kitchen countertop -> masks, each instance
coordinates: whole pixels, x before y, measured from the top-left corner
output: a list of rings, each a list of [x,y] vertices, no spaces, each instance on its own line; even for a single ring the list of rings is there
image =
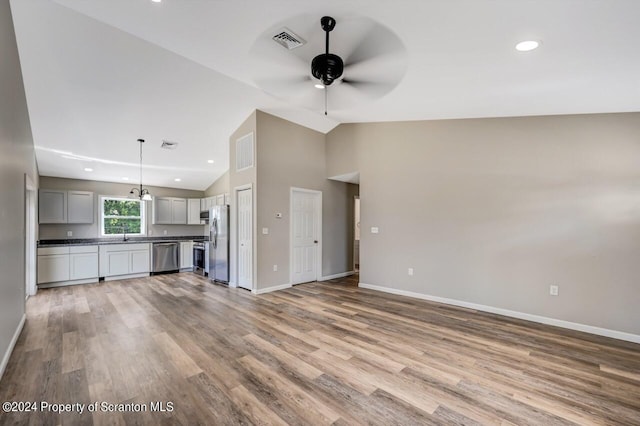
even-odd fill
[[[75,239],[67,239],[39,240],[37,247],[40,248],[48,247],[71,246],[102,245],[109,244],[125,244],[144,243],[167,242],[194,241],[207,241],[209,237],[201,236],[156,236],[154,237],[130,237],[126,242],[121,238],[97,238]]]

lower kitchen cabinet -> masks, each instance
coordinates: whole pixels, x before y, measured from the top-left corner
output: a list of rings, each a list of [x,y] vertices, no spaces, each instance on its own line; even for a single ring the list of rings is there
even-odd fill
[[[138,244],[112,244],[100,246],[100,276],[108,280],[111,277],[123,278],[124,276],[135,275],[147,275],[150,271],[150,244],[146,243]]]
[[[43,284],[68,281],[70,276],[69,257],[68,247],[55,247],[57,248],[38,249],[37,280],[38,285]]]
[[[185,242],[180,242],[180,269],[183,270],[193,268],[193,241],[189,241]]]
[[[150,273],[150,253],[149,249],[145,250],[130,251],[130,270],[132,274],[143,273]]]
[[[37,284],[41,287],[47,287],[69,285],[86,283],[98,281],[98,246],[76,246],[68,247],[60,247],[38,248]]]
[[[93,278],[97,279],[99,270],[98,265],[98,246],[81,246],[77,247],[69,247],[69,280],[76,280],[89,279]]]

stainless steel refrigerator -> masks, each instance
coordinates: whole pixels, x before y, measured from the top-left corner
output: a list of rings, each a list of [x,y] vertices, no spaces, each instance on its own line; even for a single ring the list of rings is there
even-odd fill
[[[210,280],[228,284],[229,280],[229,206],[225,205],[219,205],[211,208],[209,212],[209,268],[208,275]]]

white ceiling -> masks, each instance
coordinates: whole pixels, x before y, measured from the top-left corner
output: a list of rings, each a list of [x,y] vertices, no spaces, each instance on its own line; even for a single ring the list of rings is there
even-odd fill
[[[325,133],[341,122],[354,122],[640,111],[640,24],[640,1],[636,0],[382,0],[241,0],[164,0],[156,4],[148,0],[11,0],[40,175],[111,181],[138,181],[138,138],[144,138],[144,184],[204,190],[228,168],[228,137],[254,109],[260,109]],[[329,14],[338,20],[331,47],[340,50],[339,28],[355,16],[379,22],[396,35],[406,48],[406,73],[395,89],[376,100],[323,115],[321,110],[305,108],[267,94],[255,82],[261,74],[255,51],[256,41],[269,30],[303,16],[318,16],[317,29],[290,28],[309,41],[318,35],[320,17]],[[541,48],[523,54],[513,49],[516,42],[528,39],[542,40]],[[160,150],[162,138],[181,143],[176,151]],[[90,173],[83,171],[84,166],[95,169]]]

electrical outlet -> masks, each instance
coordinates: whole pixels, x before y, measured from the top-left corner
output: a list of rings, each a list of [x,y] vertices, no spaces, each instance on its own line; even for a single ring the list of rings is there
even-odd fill
[[[409,276],[413,276],[414,274],[414,269],[412,268],[408,268],[408,274]]]
[[[273,270],[274,272],[278,271],[278,265],[276,264],[273,265]]]
[[[269,233],[269,229],[267,227],[263,227],[265,228],[262,228],[262,234],[264,235],[268,235]]]
[[[163,234],[166,235],[167,235],[167,230],[165,230],[167,229],[163,230]]]
[[[67,237],[71,237],[73,234],[73,232],[71,231],[67,231]]]
[[[549,292],[550,295],[554,296],[558,296],[559,294],[559,286],[555,285],[550,285]]]

